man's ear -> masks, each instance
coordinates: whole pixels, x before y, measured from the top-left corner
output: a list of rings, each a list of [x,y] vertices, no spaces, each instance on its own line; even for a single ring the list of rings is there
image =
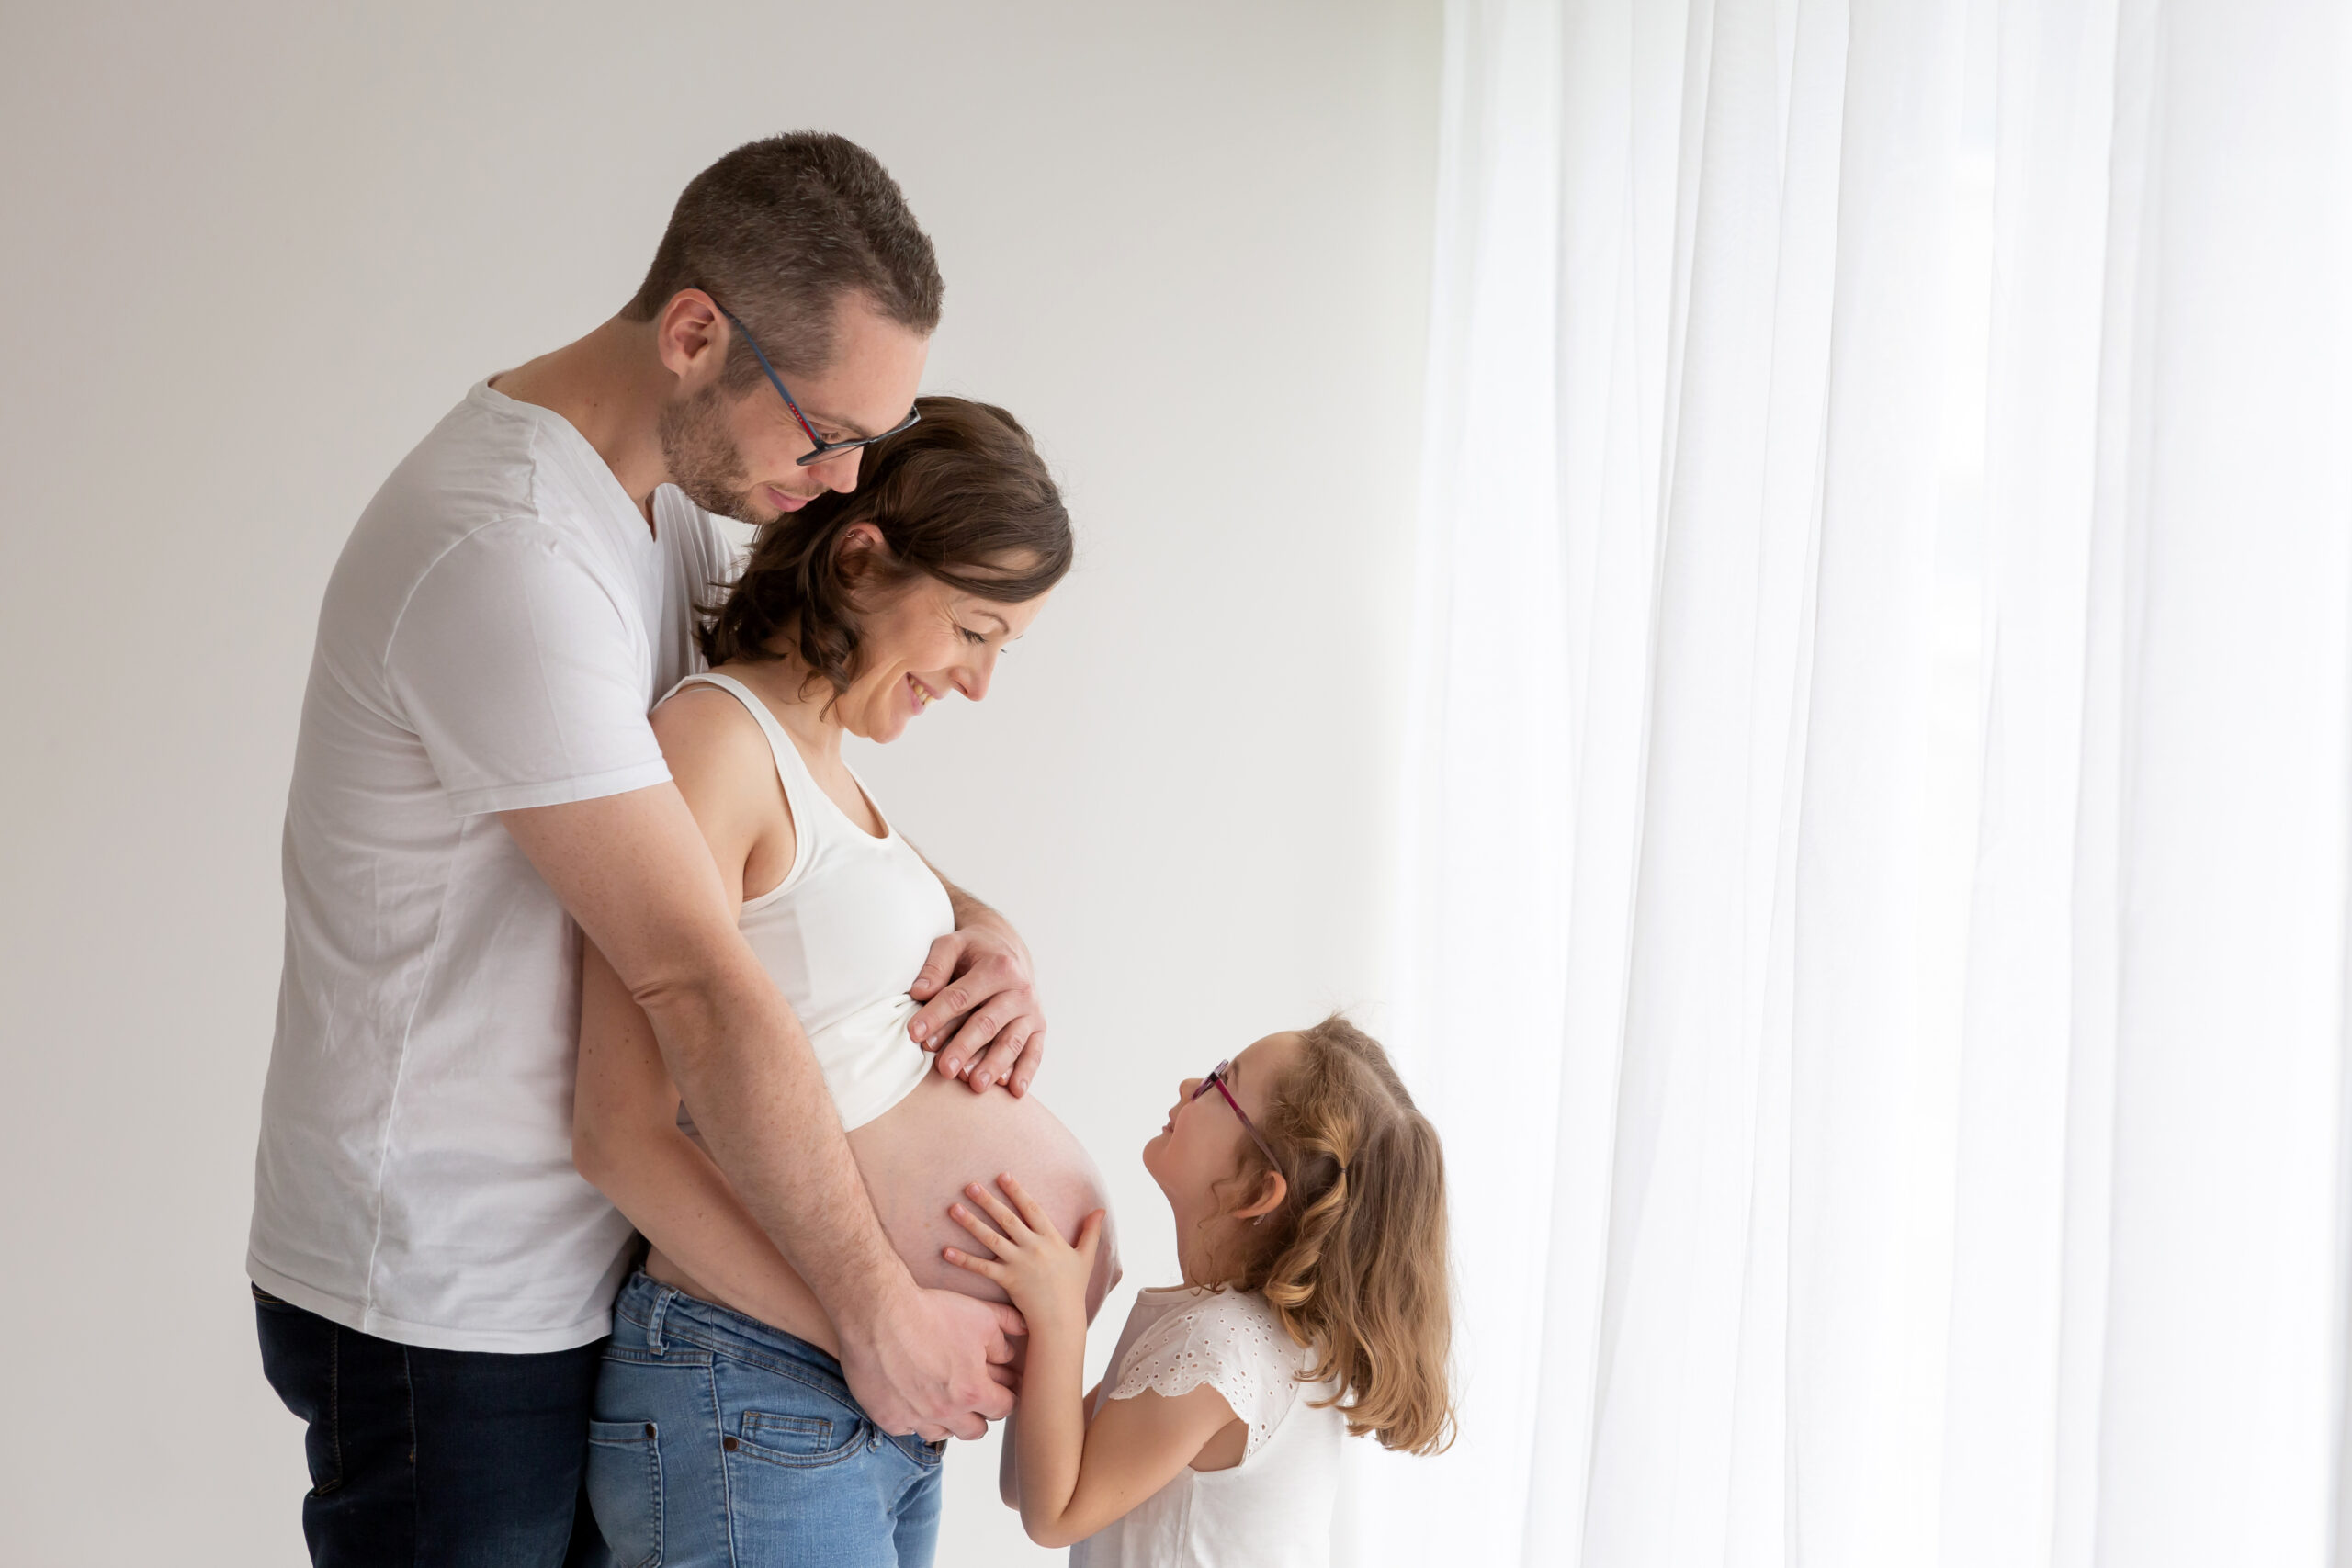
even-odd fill
[[[673,296],[654,321],[658,352],[664,367],[693,389],[715,381],[726,357],[731,328],[717,310],[714,300],[698,289],[684,289]]]

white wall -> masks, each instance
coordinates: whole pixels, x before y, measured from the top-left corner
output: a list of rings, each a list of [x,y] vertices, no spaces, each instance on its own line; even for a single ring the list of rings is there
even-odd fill
[[[1065,478],[1081,532],[1081,565],[978,710],[953,708],[860,765],[927,851],[1022,921],[1037,953],[1054,1032],[1042,1092],[1097,1150],[1119,1193],[1134,1282],[1169,1277],[1167,1222],[1132,1155],[1182,1074],[1336,1001],[1379,1015],[1430,206],[1439,33],[1435,0],[1193,0],[1187,4],[611,5],[10,6],[0,12],[0,644],[15,674],[0,695],[0,1254],[8,1398],[0,1403],[0,1559],[13,1564],[297,1562],[300,1430],[261,1381],[241,1270],[258,1091],[269,1043],[280,945],[277,830],[319,592],[348,527],[382,476],[471,380],[585,332],[629,295],[682,182],[736,142],[796,125],[841,130],[884,158],[936,239],[951,289],[930,384],[1004,401],[1033,426]],[[1038,1560],[990,1496],[993,1449],[952,1458],[944,1562]]]

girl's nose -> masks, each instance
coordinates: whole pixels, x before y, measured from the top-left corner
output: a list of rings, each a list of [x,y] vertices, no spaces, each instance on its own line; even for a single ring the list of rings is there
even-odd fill
[[[1197,1094],[1202,1079],[1198,1077],[1190,1077],[1182,1081],[1180,1088],[1180,1096],[1183,1101],[1189,1103]]]

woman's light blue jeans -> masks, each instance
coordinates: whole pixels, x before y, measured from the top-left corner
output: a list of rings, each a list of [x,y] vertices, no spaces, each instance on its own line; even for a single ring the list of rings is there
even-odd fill
[[[614,1334],[601,1364],[591,1426],[586,1483],[595,1517],[618,1568],[929,1568],[933,1557],[941,1503],[941,1446],[880,1432],[855,1404],[834,1358],[792,1336],[638,1274],[632,1275],[615,1305]]]

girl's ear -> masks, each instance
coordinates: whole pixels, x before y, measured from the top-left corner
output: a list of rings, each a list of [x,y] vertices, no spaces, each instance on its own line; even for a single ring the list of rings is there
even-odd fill
[[[1269,1170],[1261,1179],[1258,1195],[1247,1204],[1233,1212],[1234,1217],[1255,1224],[1270,1213],[1278,1211],[1287,1197],[1287,1181],[1279,1170]]]

